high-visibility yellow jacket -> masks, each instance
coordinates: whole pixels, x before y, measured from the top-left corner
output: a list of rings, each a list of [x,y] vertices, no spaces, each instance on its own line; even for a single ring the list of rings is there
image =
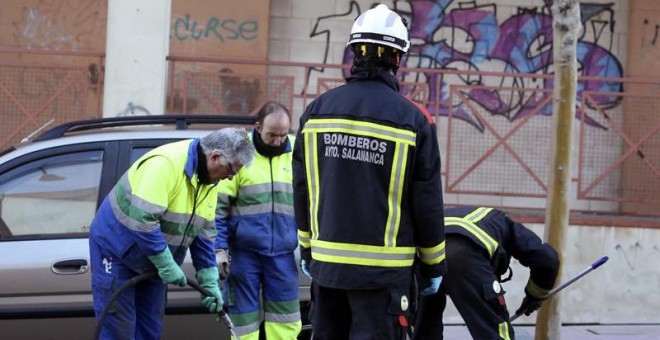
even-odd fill
[[[434,122],[426,110],[417,106],[398,93],[399,83],[393,75],[383,72],[377,79],[352,78],[347,84],[324,93],[308,106],[301,118],[293,156],[294,172],[294,204],[302,259],[311,260],[312,277],[319,285],[342,289],[366,289],[410,285],[413,262],[416,256],[420,259],[422,276],[433,277],[443,274],[446,268],[444,247],[443,206],[440,172],[440,157]]]
[[[218,185],[218,200],[216,224],[218,235],[216,242],[216,249],[228,249],[228,246],[249,250],[268,256],[279,255],[293,252],[297,246],[297,237],[293,211],[292,168],[291,162],[293,137],[289,135],[289,140],[285,145],[282,154],[271,157],[266,156],[256,151],[253,162],[239,171],[230,181],[224,181]],[[249,136],[251,141],[253,137],[254,131]]]
[[[194,267],[198,270],[217,266],[213,246],[216,233],[214,222],[217,192],[216,184],[199,184],[197,170],[198,160],[197,147],[200,139],[193,139],[167,144],[152,150],[136,161],[122,177],[104,200],[95,217],[90,229],[90,234],[99,244],[103,248],[109,251],[126,265],[137,271],[153,270],[153,267],[147,257],[161,252],[169,247],[177,263],[181,265],[189,247]]]

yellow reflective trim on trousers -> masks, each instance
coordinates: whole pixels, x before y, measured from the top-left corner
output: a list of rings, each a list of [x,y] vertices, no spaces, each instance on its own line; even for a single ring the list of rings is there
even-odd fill
[[[493,208],[487,208],[481,207],[476,209],[471,213],[465,216],[464,219],[475,223],[483,219],[489,212],[493,210]]]
[[[498,325],[499,334],[501,339],[508,340],[510,340],[509,330],[508,328],[508,324],[507,322],[503,322]]]
[[[405,162],[409,148],[405,145],[397,142],[394,153],[394,163],[392,166],[388,194],[388,216],[385,229],[384,241],[384,245],[387,246],[395,247],[400,224],[400,209],[403,191],[403,187],[406,167],[405,166]]]
[[[416,134],[408,130],[395,128],[374,123],[345,119],[310,119],[304,126],[303,132],[317,133],[322,132],[334,133],[339,132],[362,135],[414,146],[416,141]]]
[[[304,133],[305,166],[307,177],[308,194],[310,201],[309,214],[310,224],[311,237],[318,237],[318,217],[319,195],[318,152],[317,154],[316,142],[317,134],[315,133]]]
[[[269,319],[266,313],[264,323],[264,327],[269,339],[296,339],[302,328],[302,322],[299,320],[295,322],[288,323],[280,322],[274,322]]]
[[[494,253],[498,246],[498,243],[489,235],[475,224],[462,218],[454,217],[445,217],[445,225],[452,225],[461,227],[465,229],[479,239],[484,245],[486,247],[490,257],[492,257]]]
[[[416,247],[392,247],[342,243],[336,243],[311,239],[312,249],[312,255],[313,259],[325,262],[346,264],[361,265],[377,267],[403,267],[412,266],[416,251]]]

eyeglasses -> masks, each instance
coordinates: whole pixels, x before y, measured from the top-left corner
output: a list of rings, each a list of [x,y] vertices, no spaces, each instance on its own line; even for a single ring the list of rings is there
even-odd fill
[[[227,163],[229,170],[229,172],[228,177],[231,178],[235,176],[236,174],[236,172],[233,167],[231,163]]]

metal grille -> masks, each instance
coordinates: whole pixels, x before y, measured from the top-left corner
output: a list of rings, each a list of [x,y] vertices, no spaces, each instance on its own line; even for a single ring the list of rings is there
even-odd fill
[[[552,120],[552,76],[547,74],[489,73],[431,68],[403,69],[399,71],[408,74],[400,92],[425,106],[435,117],[438,127],[445,176],[446,202],[543,207],[549,169]],[[578,130],[573,142],[577,162],[572,171],[576,192],[571,195],[578,210],[657,214],[660,200],[660,118],[656,113],[660,105],[657,94],[658,82],[652,79],[590,78],[580,77],[578,85]],[[252,115],[266,100],[275,100],[291,108],[294,116],[300,114],[309,102],[326,91],[345,82],[338,75],[345,65],[322,64],[323,74],[311,70],[321,70],[321,65],[304,63],[215,59],[203,58],[203,62],[213,65],[215,72],[184,67],[199,60],[186,57],[169,57],[171,64],[168,113],[222,114]],[[16,143],[52,119],[55,123],[99,116],[103,79],[103,67],[90,67],[102,64],[102,55],[88,53],[81,56],[96,58],[93,64],[84,63],[85,67],[41,66],[27,63],[12,65],[0,62],[0,113],[4,121],[0,126],[0,148]],[[223,73],[221,66],[237,70],[237,73]]]
[[[447,192],[458,193],[541,196],[546,194],[547,188],[549,143],[551,134],[551,117],[540,114],[551,103],[551,94],[548,90],[476,86],[450,86],[451,106],[449,116],[449,135],[447,157]],[[493,109],[487,110],[470,98],[488,94],[496,94],[499,101],[508,102],[518,100],[528,107],[511,116],[507,111],[492,115]],[[513,98],[519,96],[524,99]]]
[[[186,72],[184,76],[186,87],[183,113],[192,114],[214,114],[247,115],[255,114],[263,104],[269,101],[276,101],[288,107],[292,107],[294,78],[290,76],[247,75],[192,72]]]
[[[87,78],[87,69],[83,67],[0,65],[0,116],[3,120],[3,124],[0,124],[0,147],[4,148],[19,142],[33,132],[47,124],[54,125],[69,121],[81,119],[86,116],[87,104],[86,82]]]
[[[603,93],[586,92],[582,102],[580,162],[580,179],[578,197],[583,198],[660,203],[660,116],[647,113],[660,111],[660,98],[656,95],[643,95],[620,93],[610,95],[618,97],[619,105],[612,107],[597,104]]]

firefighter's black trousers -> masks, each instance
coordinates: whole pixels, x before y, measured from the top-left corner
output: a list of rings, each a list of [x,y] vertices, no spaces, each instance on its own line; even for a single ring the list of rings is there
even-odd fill
[[[313,283],[312,290],[313,315],[311,316],[313,333],[312,340],[333,340],[350,339],[360,340],[364,339],[383,340],[401,340],[406,339],[406,325],[410,304],[410,288],[398,289],[345,290],[322,287]]]
[[[464,320],[473,339],[514,339],[514,332],[508,321],[509,317],[504,298],[504,293],[491,266],[488,254],[485,250],[464,236],[448,234],[446,240],[446,252],[448,267],[448,271],[437,294],[421,298],[416,324],[414,339],[442,339],[443,326],[442,315],[446,305],[446,295],[450,297],[456,308]]]

